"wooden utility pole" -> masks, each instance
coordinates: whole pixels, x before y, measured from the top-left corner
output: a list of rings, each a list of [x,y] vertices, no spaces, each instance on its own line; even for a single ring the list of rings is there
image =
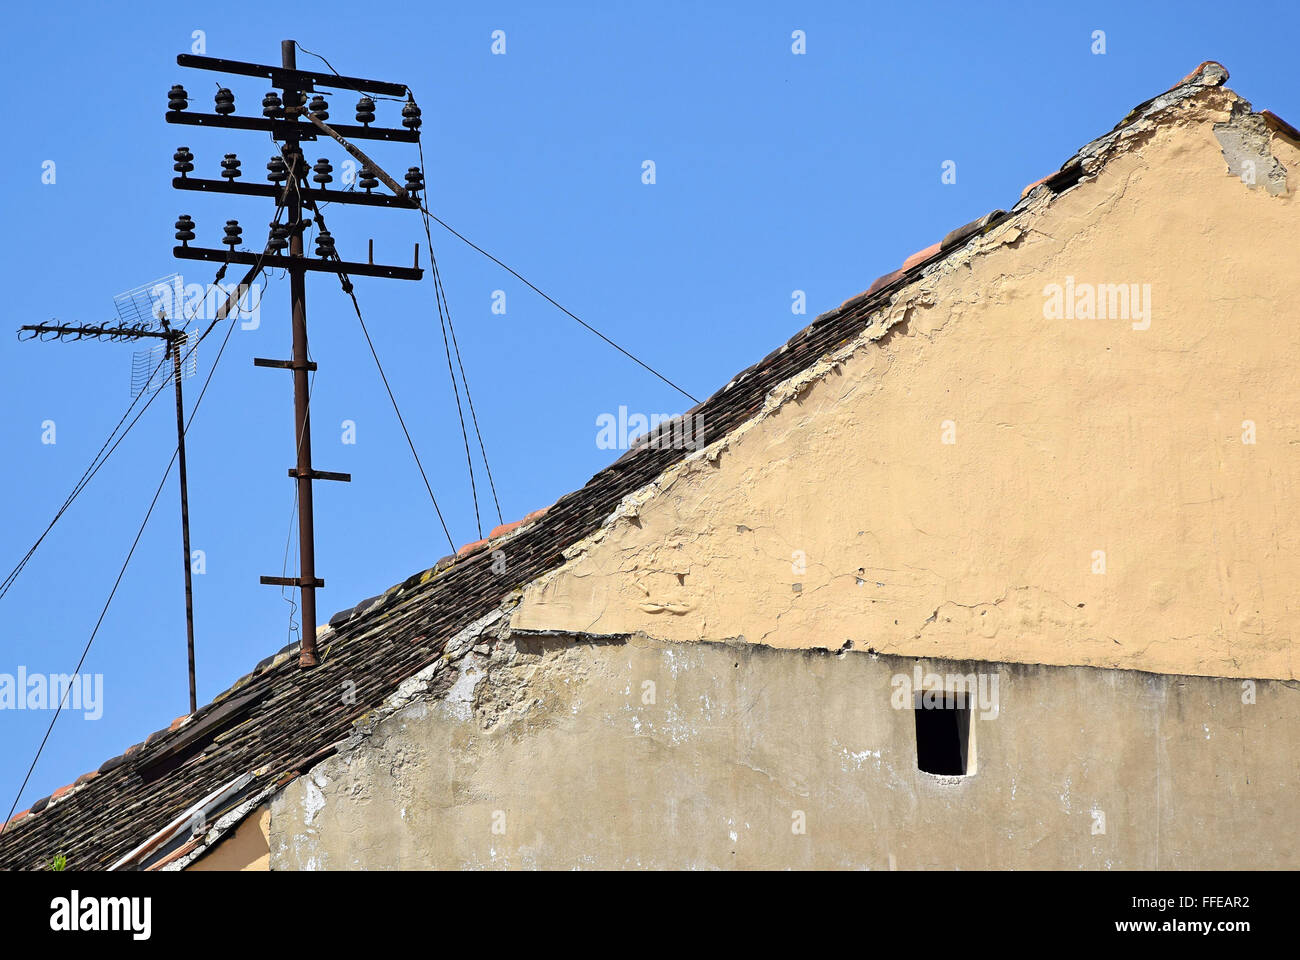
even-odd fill
[[[316,588],[310,418],[309,404],[308,351],[305,294],[305,271],[301,265],[304,256],[303,237],[302,200],[297,191],[287,189],[288,211],[292,332],[292,366],[294,390],[294,414],[296,445],[296,467],[292,474],[296,479],[298,512],[302,633],[299,664],[304,667],[316,666],[318,661],[315,647],[316,617]],[[291,186],[306,179],[303,161],[297,131],[286,132],[283,151],[290,165],[288,182]],[[286,71],[296,70],[295,41],[286,40],[281,43],[282,65]],[[295,106],[301,103],[301,94],[287,73],[282,103]]]
[[[300,667],[314,667],[319,661],[316,645],[316,589],[325,586],[315,571],[313,480],[350,481],[350,475],[316,470],[312,464],[308,373],[317,369],[309,359],[304,279],[309,272],[420,280],[417,245],[415,266],[407,268],[375,264],[371,255],[366,262],[349,262],[337,257],[332,236],[320,225],[315,259],[305,255],[303,234],[313,221],[303,216],[303,207],[328,202],[420,209],[416,193],[423,188],[423,173],[413,166],[407,172],[407,188],[400,187],[372,163],[363,162],[356,190],[329,189],[333,166],[323,157],[311,168],[316,188],[307,187],[308,169],[300,144],[316,140],[318,128],[329,134],[355,156],[366,157],[348,141],[352,138],[416,143],[421,115],[404,85],[297,69],[295,40],[281,42],[281,65],[277,67],[184,54],[177,57],[179,66],[268,79],[277,90],[265,95],[261,117],[234,116],[234,96],[228,89],[218,88],[214,115],[188,112],[188,93],[178,84],[170,92],[167,122],[268,132],[282,148],[267,166],[269,185],[236,182],[241,175],[238,158],[229,153],[221,163],[223,181],[187,177],[193,157],[186,146],[179,149],[186,159],[172,185],[178,189],[274,198],[287,217],[282,225],[273,224],[271,241],[261,254],[234,250],[240,239],[238,221],[227,221],[225,242],[230,251],[190,246],[194,222],[186,215],[178,223],[177,238],[183,242],[172,251],[177,258],[255,264],[286,269],[290,280],[292,355],[290,361],[255,358],[255,365],[292,370],[294,381],[295,466],[288,471],[297,484],[299,577],[262,576],[261,583],[299,588],[301,599]],[[357,125],[326,125],[329,104],[316,88],[339,88],[358,94]],[[401,113],[403,129],[374,127],[374,97],[407,97]],[[373,192],[381,179],[394,190],[392,196]],[[308,106],[306,95],[316,93]]]

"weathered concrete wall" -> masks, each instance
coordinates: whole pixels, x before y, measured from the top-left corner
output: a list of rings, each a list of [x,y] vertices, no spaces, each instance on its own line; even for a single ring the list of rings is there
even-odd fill
[[[1292,679],[1300,675],[1295,633],[1300,565],[1300,294],[1299,152],[1225,89],[1209,89],[1119,136],[1098,176],[1052,199],[1044,190],[1027,213],[994,230],[902,292],[858,341],[771,397],[765,414],[672,471],[632,499],[556,573],[529,587],[516,627],[649,635],[686,643],[737,638],[783,648],[856,645],[906,655],[1130,668],[1169,673]],[[1106,284],[1149,289],[1151,307],[1113,316]],[[1045,316],[1050,284],[1074,290],[1075,318]],[[1105,317],[1084,318],[1081,297],[1090,284]],[[1241,181],[1246,159],[1255,164],[1256,185]]]
[[[411,699],[374,725],[369,736],[288,786],[272,803],[271,869],[508,867],[513,868],[1267,868],[1299,866],[1300,699],[1294,684],[1155,675],[1122,670],[939,662],[920,664],[940,674],[997,673],[997,716],[973,720],[975,774],[941,778],[917,771],[912,710],[895,708],[895,676],[911,677],[918,660],[870,654],[780,650],[751,644],[666,644],[641,638],[595,642],[514,636],[490,657],[473,652],[460,662],[460,678],[443,699]]]

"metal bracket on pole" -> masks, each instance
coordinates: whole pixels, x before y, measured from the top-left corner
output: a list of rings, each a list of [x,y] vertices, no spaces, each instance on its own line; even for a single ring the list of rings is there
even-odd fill
[[[255,357],[253,360],[255,366],[262,367],[287,369],[291,370],[300,369],[304,369],[308,371],[315,372],[318,368],[318,364],[314,361],[308,361],[307,363],[295,365],[294,361],[290,360],[283,360],[260,358]]]
[[[325,587],[325,580],[318,578],[314,579],[310,584],[300,578],[294,577],[260,576],[260,583],[264,585],[291,586],[297,587],[310,586],[321,588]]]
[[[351,475],[346,473],[323,471],[317,470],[313,468],[306,475],[313,479],[325,480],[343,482],[351,482]],[[297,468],[289,468],[288,475],[291,478],[297,478],[302,475]]]

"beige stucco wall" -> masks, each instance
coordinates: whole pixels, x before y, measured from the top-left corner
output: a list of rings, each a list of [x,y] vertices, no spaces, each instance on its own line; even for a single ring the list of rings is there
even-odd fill
[[[989,664],[921,662],[926,672],[997,675],[997,715],[974,720],[976,773],[966,777],[937,777],[917,771],[912,711],[893,707],[896,675],[910,676],[918,662],[909,658],[783,650],[748,644],[667,644],[642,638],[598,644],[555,638],[503,643],[491,658],[472,654],[447,699],[411,701],[376,725],[369,738],[290,784],[272,803],[271,869],[464,868],[1267,868],[1300,866],[1295,785],[1300,779],[1300,698],[1281,682],[1169,677],[1130,671]]]
[[[905,291],[862,338],[773,399],[765,415],[669,473],[572,554],[564,569],[529,588],[515,626],[611,634],[640,632],[681,643],[737,638],[783,648],[839,646],[847,640],[882,652],[1240,677],[1296,678],[1295,625],[1300,606],[1300,315],[1300,220],[1293,194],[1300,181],[1300,150],[1274,135],[1269,146],[1291,178],[1283,194],[1248,188],[1228,167],[1212,124],[1228,121],[1235,94],[1212,88],[1131,133],[1092,181],[1037,204]],[[1078,284],[1150,284],[1150,329],[1134,330],[1132,319],[1044,319],[1044,287],[1071,278]],[[1242,443],[1246,420],[1253,421],[1257,443]],[[946,420],[957,442],[943,443]]]

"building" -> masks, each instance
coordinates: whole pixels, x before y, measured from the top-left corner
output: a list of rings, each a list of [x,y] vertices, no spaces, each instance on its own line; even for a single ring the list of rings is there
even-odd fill
[[[291,647],[267,659],[222,696],[17,816],[0,839],[0,867],[40,867],[61,851],[71,867],[135,869],[560,868],[1293,868],[1299,865],[1300,703],[1293,618],[1300,607],[1300,342],[1291,317],[1300,298],[1299,131],[1226,89],[1227,70],[1207,62],[999,210],[957,229],[793,337],[676,422],[662,425],[584,487],[329,621],[319,668],[301,672]]]

